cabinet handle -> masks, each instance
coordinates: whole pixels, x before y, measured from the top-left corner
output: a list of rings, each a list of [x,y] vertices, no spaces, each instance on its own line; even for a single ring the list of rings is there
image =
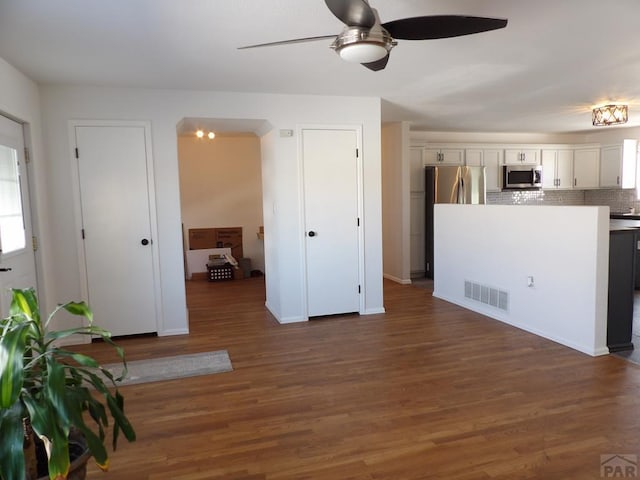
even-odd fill
[[[617,185],[621,184],[620,183],[620,178],[621,177],[617,176]]]
[[[574,187],[577,186],[577,180],[578,179],[574,178]]]

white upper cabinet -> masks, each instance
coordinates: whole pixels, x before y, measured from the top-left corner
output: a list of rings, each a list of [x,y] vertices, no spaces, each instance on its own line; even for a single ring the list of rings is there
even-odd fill
[[[574,188],[579,189],[584,189],[599,188],[599,182],[600,149],[596,147],[590,147],[586,148],[576,148],[574,151]]]
[[[471,166],[485,166],[486,192],[496,192],[501,190],[501,183],[500,178],[501,168],[503,161],[503,151],[500,149],[470,148],[465,150],[466,165]]]
[[[600,188],[635,188],[637,149],[637,140],[625,140],[623,144],[602,146],[600,153]]]
[[[424,149],[423,154],[424,165],[464,165],[464,148],[438,148],[428,147]]]
[[[543,149],[541,153],[541,162],[543,169],[542,175],[543,181],[543,189],[569,189],[573,188],[574,178],[574,153],[572,149]]]
[[[504,150],[504,164],[540,164],[540,150],[531,148],[521,149],[513,149],[509,148]]]

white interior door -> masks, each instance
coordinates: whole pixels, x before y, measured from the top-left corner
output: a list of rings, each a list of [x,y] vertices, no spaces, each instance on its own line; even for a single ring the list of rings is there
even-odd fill
[[[4,318],[8,313],[11,297],[9,288],[19,288],[36,287],[36,280],[35,259],[33,249],[28,184],[23,132],[22,125],[0,115],[0,304],[0,315]]]
[[[154,269],[154,251],[151,224],[147,146],[145,126],[115,126],[76,126],[75,131],[83,236],[88,301],[94,313],[96,323],[118,336],[153,332],[157,332],[156,283]]]
[[[303,129],[302,134],[302,148],[304,176],[307,305],[309,317],[360,311],[359,281],[359,245],[357,139],[356,130],[327,130]]]

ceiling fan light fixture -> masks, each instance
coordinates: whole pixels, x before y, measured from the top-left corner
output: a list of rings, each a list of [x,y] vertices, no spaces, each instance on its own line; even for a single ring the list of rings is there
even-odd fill
[[[384,58],[397,43],[393,39],[383,28],[377,28],[369,29],[357,27],[347,27],[335,40],[331,46],[340,56],[343,60],[354,63],[370,63]]]
[[[341,58],[346,61],[354,63],[368,63],[376,61],[387,55],[387,51],[384,46],[374,43],[362,42],[343,46],[338,52]]]
[[[619,105],[611,104],[593,108],[592,113],[592,122],[593,126],[605,126],[628,123],[628,105]]]

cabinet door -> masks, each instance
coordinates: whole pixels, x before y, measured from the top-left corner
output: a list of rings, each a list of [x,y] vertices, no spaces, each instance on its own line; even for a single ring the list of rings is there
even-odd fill
[[[621,182],[622,150],[622,146],[610,146],[601,148],[600,161],[600,188],[621,188]]]
[[[504,152],[504,163],[507,164],[520,164],[522,163],[521,156],[521,150],[517,149],[506,149]]]
[[[436,165],[441,164],[440,157],[441,159],[440,153],[440,149],[431,149],[427,148],[423,150],[423,165]]]
[[[557,188],[557,173],[556,169],[558,153],[558,150],[542,150],[542,155],[541,164],[543,169],[542,174],[542,189],[553,189]]]
[[[521,151],[522,163],[531,164],[540,164],[540,151],[536,149],[526,149]]]
[[[441,163],[451,165],[464,165],[464,149],[441,149]]]
[[[600,151],[596,148],[591,148],[589,149],[576,149],[574,152],[574,188],[582,189],[589,188],[598,188],[599,184],[599,159]]]
[[[432,148],[425,148],[423,154],[424,165],[463,165],[464,161],[464,149]]]
[[[536,149],[506,149],[504,155],[505,160],[505,164],[520,164],[524,163],[529,164],[540,164],[540,151]]]
[[[573,188],[573,167],[574,159],[573,150],[558,150],[556,161],[556,187],[560,189],[569,189]],[[543,177],[544,179],[544,172]]]
[[[483,152],[483,160],[485,168],[486,191],[491,192],[496,192],[501,190],[501,179],[502,157],[502,151],[498,149],[485,149]]]
[[[483,149],[465,149],[465,164],[468,166],[484,166],[483,157]]]

